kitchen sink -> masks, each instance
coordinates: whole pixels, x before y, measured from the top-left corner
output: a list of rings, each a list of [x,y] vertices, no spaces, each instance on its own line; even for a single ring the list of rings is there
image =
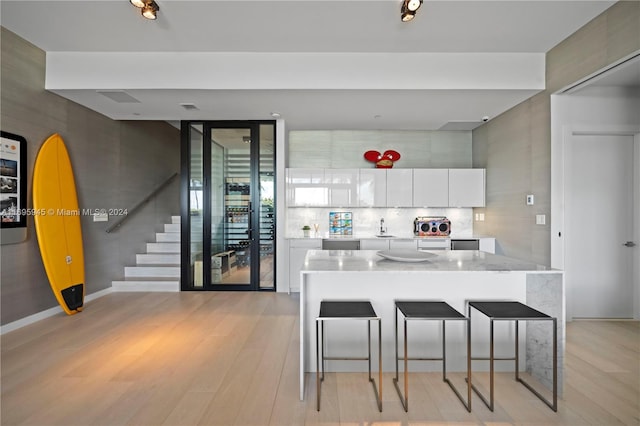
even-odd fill
[[[393,235],[376,235],[377,238],[395,238],[395,236]]]

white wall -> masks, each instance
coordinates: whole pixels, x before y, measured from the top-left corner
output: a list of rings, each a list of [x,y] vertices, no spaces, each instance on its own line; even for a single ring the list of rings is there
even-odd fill
[[[640,89],[627,89],[612,87],[592,87],[573,94],[551,96],[551,224],[551,267],[565,269],[565,242],[563,237],[565,208],[564,179],[566,156],[566,141],[575,133],[591,133],[626,134],[635,135],[635,160],[634,165],[636,185],[634,239],[638,244],[640,235],[640,199],[638,195],[640,178],[638,176],[640,164]],[[634,275],[635,290],[634,317],[640,319],[640,271],[637,265],[640,265],[640,249],[635,248]],[[567,296],[571,295],[571,278],[568,273],[565,280]],[[567,319],[572,320],[571,300],[567,300]]]

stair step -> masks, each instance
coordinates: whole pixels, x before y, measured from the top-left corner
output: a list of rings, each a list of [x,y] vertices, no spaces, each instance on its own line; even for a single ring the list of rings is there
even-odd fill
[[[156,253],[136,254],[136,265],[157,265],[176,266],[180,266],[180,254]]]
[[[180,242],[180,233],[175,233],[172,232],[168,233],[156,233],[156,242]]]
[[[179,243],[174,243],[168,242],[170,243],[147,243],[146,247],[147,253],[167,253],[180,254],[181,248]]]
[[[156,242],[146,243],[146,253],[136,254],[136,266],[129,266],[124,268],[124,279],[112,281],[112,290],[123,292],[180,292],[180,269],[181,251],[180,234],[181,230],[180,221],[180,216],[171,216],[171,223],[164,225],[164,232],[156,233]]]
[[[180,266],[131,266],[124,268],[124,273],[126,278],[133,277],[143,277],[147,278],[152,277],[167,277],[180,278]]]
[[[172,223],[170,224],[164,224],[164,232],[167,233],[180,233],[181,229],[180,228],[181,225],[179,223],[177,224]]]
[[[179,280],[172,279],[170,280],[158,278],[156,279],[145,279],[134,280],[130,279],[124,280],[112,281],[112,287],[113,291],[132,292],[136,291],[155,292],[180,292],[180,284]]]

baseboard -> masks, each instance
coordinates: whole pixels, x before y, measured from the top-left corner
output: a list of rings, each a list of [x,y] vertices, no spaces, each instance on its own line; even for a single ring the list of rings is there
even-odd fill
[[[112,292],[180,292],[180,284],[177,279],[175,282],[171,281],[162,282],[154,281],[147,281],[142,280],[138,281],[112,281]]]
[[[58,314],[64,312],[60,306],[55,307],[51,308],[15,321],[2,326],[0,326],[0,335],[10,332]],[[104,296],[112,292],[112,287],[90,294],[85,297],[84,302],[89,302]]]

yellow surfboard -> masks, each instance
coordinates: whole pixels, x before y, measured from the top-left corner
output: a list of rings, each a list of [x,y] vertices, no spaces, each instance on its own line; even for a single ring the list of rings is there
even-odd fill
[[[58,302],[67,314],[72,315],[82,310],[84,298],[84,259],[79,207],[71,163],[65,144],[60,135],[54,134],[45,141],[40,149],[35,162],[33,178],[33,200],[35,228],[43,262],[51,287]]]

